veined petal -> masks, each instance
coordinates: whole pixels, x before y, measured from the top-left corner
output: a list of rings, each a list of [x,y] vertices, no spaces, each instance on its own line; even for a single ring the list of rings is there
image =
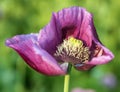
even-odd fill
[[[83,19],[83,15],[82,10],[84,10],[84,8],[78,7],[72,7],[70,8],[65,8],[62,10],[56,13],[54,13],[54,14],[56,18],[56,22],[60,27],[60,31],[62,31],[62,35],[63,39],[68,37],[69,36],[73,36],[77,38],[78,38],[81,25]]]
[[[78,38],[83,40],[86,44],[87,46],[91,47],[93,38],[94,38],[93,35],[94,37],[93,31],[96,31],[95,28],[94,30],[91,24],[93,23],[92,20],[92,15],[88,12],[84,10],[83,11],[83,18],[80,29],[79,28],[80,33],[79,31],[79,37]],[[95,33],[96,32],[94,32],[94,33]]]
[[[61,28],[61,29],[66,27],[77,26],[78,20],[80,25],[82,21],[82,16],[83,18],[82,13],[83,12],[81,12],[83,8],[77,7],[72,7],[70,8],[65,8],[60,11],[56,13],[54,13],[54,14],[56,18],[57,23],[59,23],[59,24]],[[78,26],[80,26],[79,24]]]
[[[28,65],[37,71],[43,74],[48,75],[64,75],[66,73],[65,68],[63,70],[60,66],[55,59],[44,50],[39,46],[37,39],[37,35],[33,34],[29,34],[31,35],[20,35],[16,36],[11,39],[9,39],[6,41],[6,45],[12,48],[18,52],[21,57],[25,60]]]

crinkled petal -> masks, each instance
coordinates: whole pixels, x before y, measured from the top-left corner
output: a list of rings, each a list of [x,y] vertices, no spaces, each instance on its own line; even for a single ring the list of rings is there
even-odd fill
[[[37,71],[43,74],[48,75],[64,75],[66,73],[65,68],[63,70],[62,68],[53,57],[40,47],[37,41],[37,35],[35,34],[30,34],[28,35],[20,35],[16,36],[11,39],[9,39],[6,41],[6,45],[12,48],[18,52],[21,57],[25,60],[28,65]]]
[[[82,21],[83,19],[83,15],[82,10],[84,10],[84,8],[78,7],[73,7],[69,8],[65,8],[62,10],[56,13],[54,13],[54,14],[56,18],[56,23],[60,26],[60,30],[58,30],[62,32],[62,38],[64,39],[70,36],[74,36],[74,37],[78,38],[81,26]]]
[[[83,17],[82,13],[82,9],[84,8],[76,7],[73,7],[69,8],[65,8],[60,11],[56,13],[54,13],[54,14],[56,18],[57,23],[60,25],[61,29],[66,28],[64,27],[68,27],[69,30],[69,26],[71,29],[72,26],[77,27],[78,26],[82,26],[80,25],[81,23],[83,18],[81,17]],[[68,29],[67,31],[69,31]]]

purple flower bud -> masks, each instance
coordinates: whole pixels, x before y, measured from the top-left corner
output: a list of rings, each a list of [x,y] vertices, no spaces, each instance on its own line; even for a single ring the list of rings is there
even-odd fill
[[[88,70],[97,65],[103,64],[107,63],[114,58],[114,55],[105,47],[102,44],[99,40],[94,26],[93,21],[92,15],[83,8],[79,7],[72,7],[70,8],[66,8],[56,13],[53,13],[51,20],[44,28],[40,30],[40,32],[36,34],[18,35],[10,39],[6,40],[6,45],[12,48],[18,52],[20,56],[24,59],[26,63],[32,67],[32,68],[41,73],[47,75],[62,75],[66,74],[68,65],[68,63],[70,63],[78,70]]]

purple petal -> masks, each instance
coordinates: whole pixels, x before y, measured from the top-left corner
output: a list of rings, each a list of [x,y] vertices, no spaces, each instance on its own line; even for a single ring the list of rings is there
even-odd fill
[[[56,18],[57,23],[60,25],[61,29],[67,27],[76,26],[74,27],[80,26],[80,25],[82,21],[82,16],[83,18],[82,13],[82,9],[84,8],[76,7],[72,7],[70,8],[65,8],[57,13],[54,13],[54,14]],[[78,23],[79,21],[79,25]],[[67,31],[69,31],[68,29]]]
[[[49,24],[44,27],[44,28],[40,30],[39,37],[39,42],[40,46],[44,49],[49,53],[51,54],[55,53],[56,47],[62,40],[61,38],[62,36],[60,35],[62,35],[60,31],[59,30],[59,26],[57,26],[56,21],[54,15],[53,15]]]
[[[84,10],[83,13],[83,18],[80,29],[79,39],[81,39],[85,42],[87,46],[91,47],[92,43],[92,40],[94,35],[91,33],[96,30],[94,29],[93,29],[91,25],[92,21],[92,15],[88,12]]]
[[[56,23],[60,26],[60,30],[58,31],[62,31],[62,35],[63,39],[69,37],[67,36],[71,36],[78,37],[79,35],[79,30],[81,26],[82,20],[83,19],[82,10],[85,10],[83,8],[77,7],[72,7],[70,8],[66,8],[62,10],[57,13],[54,13],[54,14],[56,18]]]
[[[87,64],[96,65],[105,64],[111,61],[114,57],[114,56],[110,50],[103,46],[99,43],[98,43],[101,47],[104,53],[103,54],[96,57],[93,57],[92,60],[87,63]]]
[[[43,74],[48,75],[62,75],[66,73],[65,69],[62,69],[55,59],[44,50],[40,47],[37,41],[37,34],[31,34],[27,35],[20,35],[16,36],[11,39],[9,39],[6,41],[6,45],[12,48],[17,51],[20,55],[26,62],[31,67],[37,71]]]

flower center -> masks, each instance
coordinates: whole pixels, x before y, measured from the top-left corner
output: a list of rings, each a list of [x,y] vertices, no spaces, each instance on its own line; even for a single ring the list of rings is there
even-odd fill
[[[82,41],[74,38],[73,37],[69,37],[69,38],[64,40],[63,43],[57,46],[57,49],[54,55],[60,59],[64,61],[71,62],[73,64],[82,63],[86,63],[84,62],[89,61],[90,57],[90,53],[91,53],[88,47],[85,47]]]

